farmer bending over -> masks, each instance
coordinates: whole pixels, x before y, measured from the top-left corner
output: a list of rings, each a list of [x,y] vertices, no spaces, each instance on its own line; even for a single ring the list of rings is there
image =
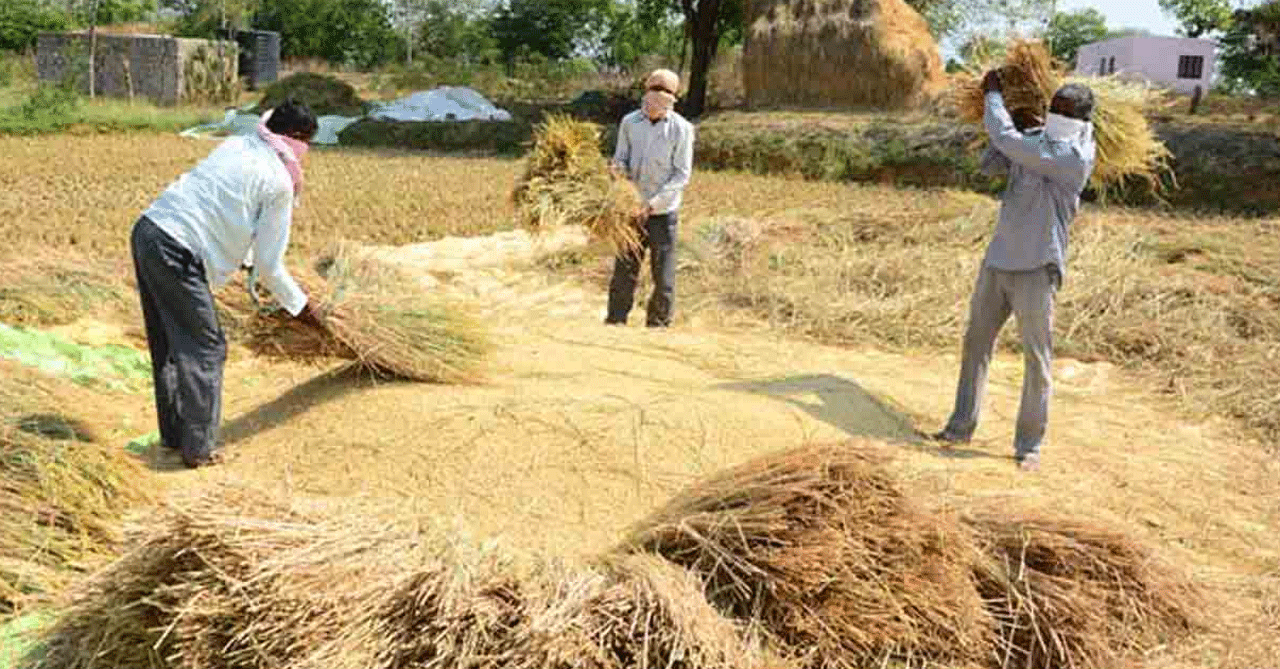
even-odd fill
[[[620,123],[613,167],[634,182],[644,201],[636,215],[641,228],[641,247],[637,252],[620,256],[616,260],[610,288],[606,324],[625,325],[631,310],[644,251],[649,250],[654,288],[647,305],[647,327],[667,327],[671,324],[676,273],[675,250],[679,209],[683,192],[691,178],[694,131],[692,124],[673,110],[679,83],[677,75],[667,70],[656,70],[647,79],[642,108],[625,116]]]
[[[222,287],[251,253],[257,264],[257,274],[288,314],[318,325],[307,298],[283,265],[295,198],[302,185],[301,161],[318,126],[309,108],[289,101],[272,111],[254,135],[228,138],[203,161],[170,185],[137,221],[132,231],[131,246],[153,369],[155,399],[162,445],[179,452],[189,468],[215,462],[221,411],[221,383],[226,354],[226,339],[216,316],[211,287]]]
[[[991,144],[983,158],[984,171],[992,175],[1007,173],[1008,180],[995,233],[989,245],[972,296],[954,410],[945,428],[933,438],[948,442],[967,442],[976,430],[995,341],[1011,312],[1016,316],[1025,357],[1024,378],[1014,446],[1020,469],[1033,470],[1039,465],[1042,442],[1046,432],[1051,388],[1052,326],[1055,298],[1065,273],[1069,227],[1077,213],[1082,192],[1092,172],[1096,155],[1091,122],[1094,101],[1092,91],[1080,85],[1066,85],[1054,95],[1044,127],[1020,132],[1004,105],[998,73],[992,70],[983,81],[986,94],[985,124]]]

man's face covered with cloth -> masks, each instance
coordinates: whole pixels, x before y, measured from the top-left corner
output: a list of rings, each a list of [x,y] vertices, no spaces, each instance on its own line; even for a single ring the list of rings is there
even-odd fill
[[[663,69],[659,69],[650,74],[645,83],[646,92],[643,98],[643,110],[647,117],[653,121],[661,120],[673,109],[679,84],[678,76],[673,72]]]

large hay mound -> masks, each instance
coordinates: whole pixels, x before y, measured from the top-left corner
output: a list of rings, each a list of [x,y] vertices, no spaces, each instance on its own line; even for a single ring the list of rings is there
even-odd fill
[[[388,583],[410,549],[391,530],[371,524],[368,518],[323,518],[297,510],[278,499],[224,484],[192,500],[167,505],[162,514],[132,531],[133,550],[79,586],[71,603],[45,632],[28,663],[32,669],[87,669],[91,667],[173,667],[195,669],[264,669],[268,667],[301,666],[336,642],[378,589]]]
[[[750,0],[742,65],[747,102],[751,106],[775,106],[909,108],[923,105],[945,87],[946,79],[939,49],[924,19],[902,0]]]
[[[462,546],[370,524],[367,517],[302,512],[268,496],[221,484],[195,500],[174,505],[136,534],[137,548],[80,587],[76,600],[53,622],[28,660],[31,669],[77,669],[151,666],[190,669],[264,669],[284,666],[309,669],[404,669],[434,667],[506,667],[516,669],[624,669],[647,666],[677,669],[751,669],[759,664],[741,643],[736,629],[703,600],[700,582],[692,574],[652,556],[622,557],[585,565],[540,561],[522,568],[509,556],[493,550],[468,551]]]
[[[512,192],[512,200],[518,210],[521,226],[533,233],[570,225],[583,227],[592,239],[609,244],[618,253],[631,252],[639,246],[640,240],[636,215],[643,201],[631,181],[610,172],[608,160],[600,152],[600,130],[598,126],[563,115],[550,115],[535,130],[533,147],[526,159],[526,169]]]
[[[1089,184],[1104,200],[1112,191],[1122,191],[1133,181],[1143,182],[1152,192],[1159,193],[1164,187],[1164,178],[1172,175],[1169,150],[1157,137],[1145,115],[1145,110],[1158,93],[1153,89],[1111,77],[1066,77],[1064,65],[1054,61],[1042,43],[1030,41],[1016,41],[1009,47],[1004,62],[993,66],[999,70],[1006,107],[1012,115],[1031,114],[1043,119],[1054,94],[1064,83],[1080,83],[1092,89],[1095,95],[1093,122],[1096,147],[1096,164]],[[952,86],[952,103],[964,121],[981,125],[984,117],[985,95],[982,85],[985,69],[956,74]]]
[[[709,600],[735,619],[758,620],[775,643],[807,667],[864,667],[895,660],[911,663],[977,663],[987,659],[993,639],[993,625],[970,578],[975,551],[956,520],[918,508],[898,487],[879,452],[849,444],[832,447],[808,447],[760,458],[696,485],[642,522],[623,546],[626,551],[654,552],[704,578]]]
[[[326,259],[325,279],[299,273],[299,279],[325,324],[323,332],[279,311],[256,315],[241,325],[248,330],[246,345],[262,356],[299,360],[338,358],[352,360],[376,375],[426,382],[467,383],[482,379],[481,363],[492,347],[483,328],[459,306],[450,304],[427,292],[396,268],[360,256],[355,246],[339,243]]]
[[[306,103],[316,116],[331,115],[362,117],[366,112],[366,105],[360,98],[355,88],[338,78],[330,75],[304,72],[291,75],[275,82],[266,89],[262,98],[255,109],[255,113],[262,113],[283,103],[291,94],[296,101]]]
[[[1121,665],[1127,655],[1161,647],[1206,626],[1202,596],[1185,575],[1154,556],[1150,550],[1118,530],[1083,521],[1028,514],[1002,512],[969,519],[986,557],[975,568],[975,580],[1000,627],[1000,654],[1002,665],[1030,669],[1069,667],[1104,669]]]
[[[741,640],[737,628],[713,609],[703,597],[701,583],[692,573],[652,556],[628,556],[587,564],[544,562],[521,568],[506,556],[494,553],[466,557],[452,549],[418,572],[410,573],[381,605],[370,610],[367,619],[358,623],[343,652],[335,654],[343,669],[390,669],[473,666],[518,669],[625,669],[645,666],[675,669],[750,669],[760,662]]]
[[[95,405],[91,397],[72,384],[27,370],[10,363],[0,363],[0,615],[51,602],[74,576],[111,554],[121,541],[119,524],[130,506],[149,500],[147,473],[122,450],[98,442],[98,429],[90,422],[62,413],[69,407],[80,409]]]

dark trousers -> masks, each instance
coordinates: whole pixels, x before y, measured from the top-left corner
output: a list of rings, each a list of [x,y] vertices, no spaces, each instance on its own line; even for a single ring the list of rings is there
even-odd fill
[[[631,311],[644,253],[649,251],[653,289],[647,304],[647,327],[665,327],[671,324],[674,301],[674,292],[676,272],[676,243],[678,219],[677,211],[667,214],[650,216],[646,221],[641,238],[641,248],[634,253],[620,256],[616,259],[609,295],[607,324],[625,324]]]
[[[223,368],[227,357],[227,344],[216,314],[214,302],[201,261],[147,218],[143,216],[134,226],[131,239],[132,254],[151,357],[158,424],[162,442],[166,447],[179,451],[188,466],[196,466],[207,460],[216,448],[220,421]]]

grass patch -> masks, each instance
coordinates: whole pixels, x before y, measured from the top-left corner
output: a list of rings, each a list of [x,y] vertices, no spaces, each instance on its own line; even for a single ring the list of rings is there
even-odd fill
[[[80,134],[91,133],[137,132],[175,133],[189,127],[215,122],[223,117],[223,110],[204,107],[161,107],[145,102],[105,98],[90,100],[61,88],[44,85],[28,92],[11,90],[5,95],[0,95],[0,135],[35,135],[67,132]]]

